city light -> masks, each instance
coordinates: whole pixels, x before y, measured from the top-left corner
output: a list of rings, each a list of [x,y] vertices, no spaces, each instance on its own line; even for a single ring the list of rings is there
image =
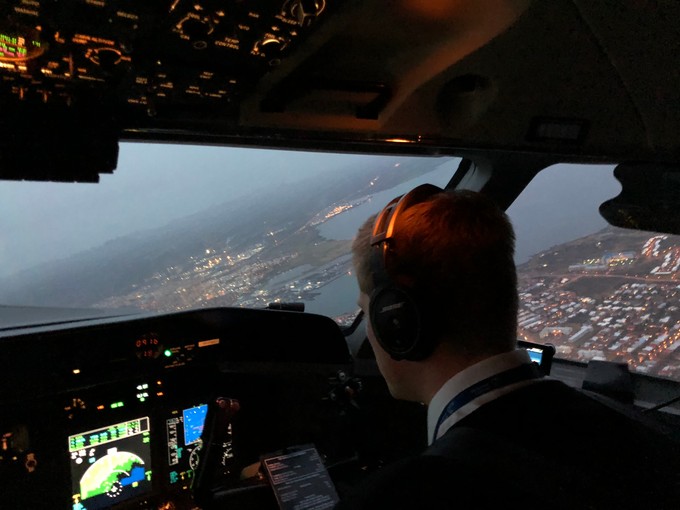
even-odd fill
[[[680,247],[671,245],[668,236],[654,236],[644,241],[639,252],[628,250],[604,252],[583,257],[575,264],[570,265],[563,259],[558,259],[557,252],[544,252],[534,257],[536,270],[520,272],[520,311],[518,317],[518,337],[529,341],[548,342],[556,346],[558,357],[563,356],[573,360],[587,362],[592,359],[604,359],[627,362],[633,370],[644,373],[677,377],[680,373],[675,352],[680,346],[680,308],[675,304],[679,286],[674,281],[680,268]],[[564,276],[565,270],[570,273],[569,279]]]

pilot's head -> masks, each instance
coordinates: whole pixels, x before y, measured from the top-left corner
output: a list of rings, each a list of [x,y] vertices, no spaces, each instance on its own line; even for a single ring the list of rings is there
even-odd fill
[[[517,312],[518,303],[516,271],[514,261],[514,231],[506,215],[490,199],[471,191],[442,192],[432,186],[424,192],[415,190],[401,198],[402,204],[393,201],[378,217],[369,218],[359,230],[353,244],[353,261],[360,289],[359,303],[368,318],[367,332],[380,369],[394,397],[423,402],[422,392],[413,391],[411,376],[422,373],[425,365],[446,359],[455,364],[458,370],[487,357],[514,349],[516,344]],[[387,233],[388,241],[381,241]]]

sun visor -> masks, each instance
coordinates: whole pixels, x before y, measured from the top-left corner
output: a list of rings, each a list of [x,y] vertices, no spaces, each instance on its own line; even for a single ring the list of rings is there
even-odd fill
[[[113,173],[117,165],[119,131],[114,113],[115,107],[114,103],[97,100],[89,101],[82,100],[72,105],[59,105],[45,104],[28,99],[21,105],[0,102],[1,115],[0,122],[0,180],[18,180],[97,183],[100,175]]]
[[[644,163],[646,164],[621,164],[614,169],[614,176],[622,184],[622,190],[619,195],[601,204],[599,210],[602,217],[611,225],[623,228],[659,232],[673,234],[680,234],[680,167],[667,165]]]

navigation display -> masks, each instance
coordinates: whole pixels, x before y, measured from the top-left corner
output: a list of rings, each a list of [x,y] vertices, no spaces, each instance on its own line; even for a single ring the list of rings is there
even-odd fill
[[[184,436],[186,445],[192,444],[200,440],[201,434],[203,430],[208,407],[207,405],[203,405],[195,407],[183,410],[184,428]]]
[[[194,472],[198,465],[199,455],[202,445],[201,435],[203,431],[208,408],[207,403],[181,410],[173,411],[171,417],[166,420],[167,444],[168,449],[169,481],[171,485],[182,483],[187,484],[193,477]]]
[[[68,437],[72,485],[73,510],[87,510],[107,508],[119,502],[150,492],[152,488],[151,481],[150,423],[148,417],[141,417],[73,435]]]

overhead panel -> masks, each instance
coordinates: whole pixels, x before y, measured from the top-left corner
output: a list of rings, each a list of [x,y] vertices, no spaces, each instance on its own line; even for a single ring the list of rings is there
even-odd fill
[[[10,0],[0,5],[0,128],[5,135],[0,142],[0,178],[77,181],[98,181],[98,174],[115,170],[118,140],[123,132],[146,131],[224,132],[232,129],[238,120],[241,98],[253,90],[259,80],[287,58],[332,8],[333,0],[226,1],[214,0],[150,0],[142,2],[129,0]]]

